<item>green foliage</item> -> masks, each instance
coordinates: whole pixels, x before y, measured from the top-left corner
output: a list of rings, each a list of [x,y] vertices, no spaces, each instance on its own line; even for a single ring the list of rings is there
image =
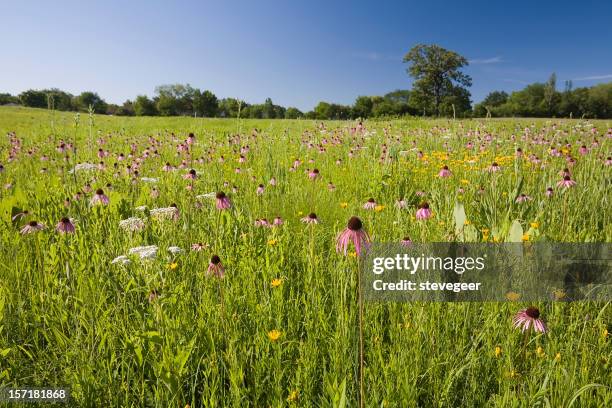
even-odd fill
[[[413,106],[417,109],[438,116],[442,114],[448,115],[448,107],[456,103],[455,109],[462,113],[469,110],[470,103],[467,88],[471,86],[471,77],[460,70],[469,64],[466,58],[454,52],[435,45],[426,45],[420,44],[413,47],[405,56],[403,61],[410,64],[407,72],[414,78],[413,91],[415,104]]]
[[[157,109],[154,101],[153,101],[144,95],[140,95],[136,97],[133,105],[134,107],[134,111],[135,115],[140,116],[153,116],[157,115]]]

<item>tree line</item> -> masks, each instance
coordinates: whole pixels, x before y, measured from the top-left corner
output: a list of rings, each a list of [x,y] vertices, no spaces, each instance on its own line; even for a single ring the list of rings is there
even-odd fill
[[[76,96],[58,89],[28,90],[14,96],[7,93],[0,93],[0,104],[18,104],[30,107],[55,109],[65,111],[92,111],[96,113],[130,116],[180,116],[275,119],[280,118],[293,119],[302,118],[323,120],[330,119],[342,120],[346,119],[411,116],[480,117],[569,117],[612,118],[612,82],[589,87],[573,88],[571,81],[566,81],[563,91],[558,91],[556,75],[552,74],[547,82],[530,84],[523,89],[509,94],[504,91],[492,91],[482,102],[472,106],[469,89],[472,83],[472,78],[461,70],[469,64],[467,59],[457,53],[435,45],[415,45],[405,56],[403,62],[408,64],[407,72],[414,80],[412,90],[396,90],[381,96],[358,96],[351,106],[322,101],[317,104],[312,111],[303,112],[294,107],[285,107],[274,104],[269,97],[261,104],[250,104],[236,98],[218,98],[212,91],[195,88],[186,83],[156,86],[153,98],[142,94],[120,105],[108,103],[95,92],[88,91]]]

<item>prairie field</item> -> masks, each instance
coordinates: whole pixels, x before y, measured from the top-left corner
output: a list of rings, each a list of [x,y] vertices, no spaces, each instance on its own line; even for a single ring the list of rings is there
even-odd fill
[[[545,119],[439,120],[415,118],[359,121],[271,120],[170,117],[118,117],[0,106],[0,385],[8,387],[70,387],[72,407],[359,407],[358,258],[351,245],[347,254],[336,251],[337,238],[352,216],[359,217],[372,242],[447,242],[457,240],[454,209],[462,203],[470,233],[462,238],[474,242],[505,242],[519,229],[521,242],[612,242],[612,121]],[[609,302],[543,302],[535,304],[547,328],[545,333],[514,328],[513,316],[530,305],[518,297],[502,303],[423,303],[366,302],[364,310],[364,406],[369,407],[612,407],[612,308]],[[424,220],[415,215],[426,201],[431,212]]]

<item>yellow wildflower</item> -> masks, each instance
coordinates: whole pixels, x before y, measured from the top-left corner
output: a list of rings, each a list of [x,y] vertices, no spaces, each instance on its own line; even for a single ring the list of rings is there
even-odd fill
[[[276,278],[271,281],[271,285],[274,289],[282,284],[282,279],[278,278]]]
[[[273,246],[277,244],[278,241],[275,239],[271,239],[267,241],[267,243],[269,246]]]
[[[557,352],[554,359],[556,360],[554,361],[558,361],[557,362],[561,360],[561,354],[558,352]]]
[[[289,395],[287,399],[287,402],[292,402],[297,401],[297,400],[299,396],[299,391],[297,390],[293,390]]]
[[[343,208],[343,209],[348,207],[348,203],[346,202],[342,202],[341,204],[340,202],[340,207]]]
[[[521,295],[518,293],[511,291],[506,294],[506,299],[508,299],[510,301],[516,301],[520,299]]]
[[[178,267],[178,263],[174,262],[169,264],[168,263],[168,268],[172,270],[176,269]]]
[[[374,208],[375,212],[380,212],[384,210],[385,206],[383,205],[378,205]]]
[[[502,351],[501,347],[497,346],[496,346],[494,351],[495,357],[499,357],[502,353]]]
[[[268,332],[267,335],[270,340],[270,341],[274,342],[278,340],[281,336],[281,332],[275,329]]]
[[[538,357],[544,357],[546,354],[541,346],[538,346],[536,350],[536,353]]]
[[[530,222],[530,226],[534,229],[537,229],[539,226],[539,222],[533,222],[531,224]]]

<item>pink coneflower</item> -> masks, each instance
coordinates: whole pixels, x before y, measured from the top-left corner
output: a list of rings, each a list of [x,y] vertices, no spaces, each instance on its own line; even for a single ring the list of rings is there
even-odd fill
[[[187,144],[190,145],[194,143],[195,139],[195,135],[192,133],[190,133],[186,141]]]
[[[332,182],[329,182],[327,187],[329,191],[335,191],[336,187]]]
[[[365,209],[371,210],[375,208],[377,204],[374,198],[370,198],[363,206],[364,210]]]
[[[574,180],[573,181],[569,175],[565,175],[567,176],[564,176],[563,180],[561,180],[557,183],[557,187],[561,187],[568,188],[572,187],[576,185],[576,183]]]
[[[587,149],[586,145],[582,145],[579,149],[579,154],[584,155],[586,155],[588,153],[588,149]]]
[[[404,247],[410,247],[412,244],[412,239],[411,241],[410,237],[406,236],[400,241],[400,245]]]
[[[515,201],[518,203],[520,203],[525,202],[531,200],[531,197],[527,195],[523,194],[520,194],[516,199]]]
[[[609,166],[612,165],[612,157],[608,156],[604,163],[605,166]]]
[[[75,231],[75,227],[71,219],[65,217],[60,220],[56,227],[56,231],[60,233],[74,233]]]
[[[231,208],[231,201],[230,201],[228,196],[222,191],[221,191],[216,194],[216,208],[220,210],[225,210]]]
[[[239,163],[242,163],[246,162],[246,158],[242,155],[241,154],[238,160]]]
[[[521,148],[517,148],[515,154],[516,157],[521,157],[523,156],[523,152]]]
[[[497,172],[501,170],[501,168],[497,162],[494,162],[489,166],[488,171],[491,172]]]
[[[218,255],[213,255],[209,264],[207,271],[208,275],[213,275],[219,278],[223,278],[225,273],[225,270]]]
[[[260,218],[262,219],[256,219],[255,223],[253,224],[257,227],[269,227],[270,225],[269,221],[265,218]]]
[[[400,209],[404,209],[407,208],[407,202],[402,198],[401,198],[397,200],[395,204],[396,208]]]
[[[171,171],[173,168],[169,162],[166,162],[166,163],[162,168],[163,171]]]
[[[319,170],[315,168],[316,169],[314,169],[308,173],[308,177],[313,180],[317,179],[319,176]]]
[[[434,215],[433,214],[432,210],[429,208],[429,204],[426,202],[424,202],[420,204],[418,209],[416,213],[416,219],[419,220],[425,220],[430,218]]]
[[[192,169],[189,172],[182,177],[185,179],[192,179],[190,180],[196,179],[196,170]]]
[[[191,249],[194,251],[202,251],[202,250],[207,248],[208,246],[207,244],[203,243],[199,242],[201,243],[195,243],[191,245]]]
[[[46,228],[45,227],[44,224],[42,224],[36,221],[31,221],[23,227],[20,232],[25,235],[25,234],[29,234],[37,232],[42,230]]]
[[[12,217],[12,220],[13,222],[24,218],[28,216],[29,215],[29,211],[28,210],[24,210],[16,214]]]
[[[308,224],[318,224],[319,222],[319,221],[316,214],[314,213],[309,213],[308,216],[301,218],[301,221]]]
[[[346,256],[349,243],[352,242],[355,248],[355,251],[359,257],[361,254],[362,247],[367,248],[370,238],[366,231],[363,228],[362,221],[357,217],[354,216],[349,219],[345,230],[341,232],[337,238],[336,249],[337,252],[343,252]]]
[[[257,189],[256,190],[256,194],[258,195],[262,195],[264,192],[264,186],[263,184],[259,184]]]
[[[276,186],[277,182],[276,178],[272,177],[269,181],[269,184],[273,186]]]
[[[450,177],[452,174],[447,165],[446,165],[439,171],[438,176],[438,177],[443,178]]]
[[[415,195],[419,197],[423,197],[427,194],[425,192],[421,191],[417,191],[416,190]]]
[[[536,332],[547,333],[547,328],[545,324],[541,318],[540,320],[540,312],[538,308],[532,306],[525,309],[521,310],[514,316],[513,320],[513,324],[515,328],[521,328],[522,332],[528,331],[531,326]]]
[[[552,187],[548,187],[546,190],[545,195],[550,198],[551,197],[553,196],[554,192],[553,188]]]
[[[101,189],[97,189],[95,194],[90,201],[91,206],[92,205],[98,205],[96,204],[108,205],[109,203],[109,198],[105,195],[103,190]]]
[[[158,189],[154,187],[151,191],[150,195],[151,195],[152,198],[158,198],[160,194],[159,190]]]
[[[278,226],[282,225],[283,224],[283,220],[280,216],[276,216],[273,221],[273,225]]]

